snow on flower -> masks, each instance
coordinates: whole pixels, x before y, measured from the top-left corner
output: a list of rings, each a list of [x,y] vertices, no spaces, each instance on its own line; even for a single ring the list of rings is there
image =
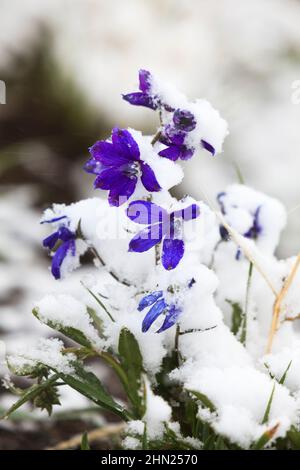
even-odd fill
[[[199,207],[195,204],[186,207],[169,213],[163,208],[149,201],[138,200],[131,202],[127,210],[127,216],[136,223],[145,225],[150,224],[131,239],[129,246],[129,251],[138,252],[142,252],[147,251],[156,245],[162,242],[162,263],[165,269],[169,270],[176,268],[184,254],[183,227],[183,223],[197,218],[200,214]]]
[[[52,223],[59,222],[57,230],[43,240],[43,246],[50,250],[54,249],[58,242],[62,242],[56,250],[53,256],[52,261],[52,265],[51,269],[53,276],[57,279],[61,279],[61,271],[62,265],[66,258],[71,256],[75,258],[76,252],[76,246],[75,242],[76,238],[76,234],[69,229],[64,223],[68,223],[65,215],[60,217],[47,220],[43,220],[42,223]]]
[[[147,332],[151,326],[156,320],[160,315],[165,314],[163,323],[157,331],[158,334],[173,326],[177,321],[182,312],[182,307],[180,303],[176,297],[175,287],[169,286],[168,290],[167,295],[171,295],[171,299],[169,303],[166,298],[163,291],[155,291],[147,295],[141,299],[138,306],[138,309],[141,313],[146,307],[151,307],[147,313],[143,321],[142,326],[142,331]],[[187,287],[191,288],[196,281],[192,278],[189,282]]]
[[[286,223],[286,218],[285,209],[279,201],[244,185],[236,184],[230,186],[224,191],[219,193],[217,197],[218,203],[227,223],[231,226],[246,238],[256,241],[259,247],[271,254],[273,253],[278,243],[280,234]],[[227,239],[226,230],[221,227],[221,235],[223,239]]]

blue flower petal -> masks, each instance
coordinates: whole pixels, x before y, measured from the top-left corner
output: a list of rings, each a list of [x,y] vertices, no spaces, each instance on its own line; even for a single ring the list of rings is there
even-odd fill
[[[167,305],[164,299],[160,299],[162,300],[159,300],[154,304],[146,315],[143,321],[142,326],[142,332],[147,332],[153,323],[164,310],[167,306]]]
[[[145,188],[150,192],[156,192],[161,190],[161,186],[159,184],[157,180],[154,172],[151,167],[147,164],[143,162],[141,166],[142,171],[141,180]]]
[[[61,277],[61,266],[69,251],[70,251],[73,256],[75,255],[75,242],[74,240],[70,240],[65,242],[59,247],[55,253],[55,254],[52,259],[52,266],[51,271],[55,279],[60,279]]]
[[[119,168],[117,167],[111,167],[103,170],[99,173],[94,182],[94,188],[97,189],[109,190],[114,187],[120,185],[118,184],[122,183],[123,176]]]
[[[60,227],[58,231],[59,237],[59,239],[63,241],[67,241],[73,239],[75,239],[75,234],[70,230],[67,227],[63,226],[61,227]]]
[[[179,317],[182,312],[182,310],[175,305],[171,304],[168,309],[168,312],[165,317],[164,321],[162,325],[156,333],[160,333],[173,326],[177,321]]]
[[[132,238],[129,244],[129,251],[136,252],[143,252],[147,251],[157,244],[162,240],[163,234],[163,224],[152,225],[147,227],[139,232],[134,238]]]
[[[144,69],[140,69],[139,72],[139,88],[142,92],[146,93],[150,93],[151,89],[152,76],[150,72],[149,71]]]
[[[140,153],[138,145],[128,130],[117,128],[112,129],[112,143],[114,148],[117,152],[128,160],[133,161],[137,161],[140,157]]]
[[[166,210],[152,202],[143,200],[135,200],[130,203],[127,210],[127,215],[130,219],[136,223],[141,224],[154,224],[165,221],[169,220],[169,216]]]
[[[52,250],[59,239],[59,232],[57,231],[55,232],[44,239],[42,243],[45,248],[50,248],[48,249]]]
[[[154,99],[149,95],[145,93],[141,92],[133,92],[135,93],[124,94],[123,93],[122,98],[129,103],[136,106],[141,106],[146,107],[150,109],[155,110],[158,108],[158,104],[155,99]]]
[[[214,156],[216,152],[214,147],[209,143],[206,141],[202,139],[201,142],[202,145],[204,149],[208,151]]]
[[[118,207],[127,201],[133,193],[135,189],[137,182],[137,177],[128,177],[121,175],[116,185],[110,189],[108,200],[110,205]]]
[[[163,242],[162,255],[162,261],[163,267],[167,270],[171,270],[175,268],[178,264],[183,256],[184,252],[184,244],[183,240],[177,239],[165,238]]]
[[[55,217],[51,219],[47,220],[45,220],[41,221],[41,224],[47,223],[52,224],[50,223],[54,223],[63,219],[66,219],[67,217],[66,215],[62,215],[64,216]]]
[[[179,146],[175,145],[170,145],[170,146],[162,150],[158,153],[161,157],[167,158],[173,161],[175,161],[180,157],[181,151]]]
[[[200,209],[198,205],[197,204],[193,204],[189,206],[188,206],[183,209],[182,209],[175,211],[171,214],[171,219],[173,214],[175,218],[177,217],[181,218],[185,221],[187,221],[198,218],[200,214]]]
[[[140,311],[145,310],[143,309],[154,304],[157,300],[163,296],[163,292],[161,291],[155,291],[147,295],[141,299],[137,308]]]

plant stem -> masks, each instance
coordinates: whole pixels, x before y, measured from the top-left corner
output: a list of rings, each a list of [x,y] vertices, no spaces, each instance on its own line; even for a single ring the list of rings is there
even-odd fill
[[[250,291],[251,281],[253,269],[253,264],[250,260],[249,266],[247,284],[246,290],[245,305],[244,310],[243,319],[241,327],[241,336],[240,338],[241,342],[244,346],[246,345],[247,327],[247,320],[248,310]]]

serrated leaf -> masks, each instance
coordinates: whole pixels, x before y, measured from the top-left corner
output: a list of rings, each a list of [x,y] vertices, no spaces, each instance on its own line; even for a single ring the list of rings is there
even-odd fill
[[[76,342],[77,343],[85,347],[91,348],[92,344],[91,343],[81,331],[73,327],[67,327],[62,325],[57,322],[53,322],[49,320],[45,322],[41,320],[39,316],[39,312],[37,308],[36,308],[34,309],[33,310],[33,315],[40,321],[45,324],[49,327],[57,331]]]
[[[70,365],[74,367],[75,371],[73,374],[65,374],[57,372],[59,376],[65,383],[85,396],[101,407],[116,414],[125,420],[128,420],[128,414],[126,410],[114,400],[112,396],[107,392],[100,381],[93,372],[85,370],[80,362],[71,362]]]
[[[90,450],[90,448],[88,440],[88,436],[87,432],[84,432],[83,436],[82,434],[81,445],[81,450]]]
[[[140,417],[144,414],[142,409],[143,407],[141,389],[141,385],[143,369],[143,362],[142,357],[138,343],[134,336],[127,328],[123,328],[120,333],[118,350],[120,358],[121,365],[127,376],[129,386],[127,392],[129,398],[134,408]]]
[[[215,406],[214,405],[209,399],[206,395],[200,392],[192,390],[188,390],[191,394],[195,396],[202,404],[212,412],[215,412],[216,410]]]
[[[50,386],[54,386],[56,381],[58,380],[59,376],[57,373],[50,378],[39,384],[36,384],[31,387],[25,391],[22,397],[6,412],[4,416],[1,417],[1,419],[5,419],[6,418],[15,411],[28,401],[32,401],[34,400],[43,392]]]

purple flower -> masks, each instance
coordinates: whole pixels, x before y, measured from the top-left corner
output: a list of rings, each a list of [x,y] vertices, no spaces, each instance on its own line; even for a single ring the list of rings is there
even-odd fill
[[[263,228],[259,219],[260,211],[262,206],[258,206],[253,213],[250,213],[252,220],[252,225],[248,228],[246,232],[242,233],[243,236],[254,241],[258,239],[262,232]],[[227,211],[226,210],[226,205],[223,198],[226,198],[226,192],[222,192],[217,195],[217,200],[219,204],[222,214],[226,216]],[[226,228],[222,224],[219,229],[221,238],[224,241],[228,241],[230,238],[229,234]],[[236,259],[240,259],[241,251],[239,247],[236,254]]]
[[[149,165],[140,159],[140,151],[137,143],[133,138],[129,131],[124,129],[114,128],[112,132],[111,142],[105,141],[97,141],[90,149],[91,157],[84,167],[86,171],[97,175],[94,185],[95,188],[109,190],[109,195],[108,199],[111,206],[118,206],[124,203],[133,194],[139,178],[146,189],[150,192],[156,192],[162,190],[153,171]]]
[[[127,216],[133,221],[140,224],[150,224],[138,233],[129,243],[129,251],[138,252],[143,252],[147,251],[159,243],[163,241],[162,252],[162,263],[165,269],[169,270],[173,269],[177,266],[184,254],[184,242],[182,238],[183,234],[183,222],[197,218],[200,214],[200,209],[195,203],[181,210],[174,211],[169,213],[161,207],[149,201],[138,200],[131,202],[127,210]]]
[[[177,129],[182,131],[189,132],[195,129],[196,125],[196,120],[194,116],[190,111],[186,110],[176,109],[173,115],[173,120],[174,124]]]
[[[182,307],[179,303],[178,299],[174,295],[174,301],[169,303],[165,300],[163,291],[159,290],[160,291],[155,291],[143,297],[139,303],[138,309],[141,313],[145,308],[150,307],[142,323],[142,331],[146,333],[154,322],[159,316],[164,314],[165,316],[162,326],[157,330],[157,333],[160,333],[173,326],[177,321],[182,312]],[[190,289],[196,281],[192,278],[188,284],[188,288]],[[170,288],[167,290],[171,290]]]
[[[186,160],[191,158],[195,152],[195,148],[190,146],[187,142],[187,138],[190,132],[192,132],[196,127],[196,118],[189,110],[177,109],[173,115],[173,123],[165,126],[162,131],[160,139],[160,142],[166,145],[166,148],[160,151],[159,155],[174,161],[179,159]],[[214,155],[215,154],[215,150],[213,146],[204,140],[201,140],[200,145]]]
[[[139,72],[139,92],[130,93],[128,94],[122,95],[123,99],[133,105],[147,107],[154,110],[158,109],[160,106],[160,101],[158,96],[154,93],[153,88],[153,78],[150,72],[146,70],[141,69]]]
[[[194,153],[194,148],[189,148],[185,143],[186,133],[172,125],[167,125],[163,130],[160,138],[160,142],[166,145],[166,148],[160,151],[159,154],[162,157],[175,161],[179,159],[186,160],[190,159]]]
[[[75,256],[76,250],[75,239],[76,241],[76,234],[63,224],[58,227],[58,229],[53,233],[47,237],[43,240],[43,246],[49,250],[53,250],[58,242],[61,242],[54,255],[52,261],[51,271],[55,279],[61,279],[61,267],[63,262],[67,255],[72,254],[70,255]],[[66,219],[66,216],[63,216],[40,222],[43,223],[52,223]]]

